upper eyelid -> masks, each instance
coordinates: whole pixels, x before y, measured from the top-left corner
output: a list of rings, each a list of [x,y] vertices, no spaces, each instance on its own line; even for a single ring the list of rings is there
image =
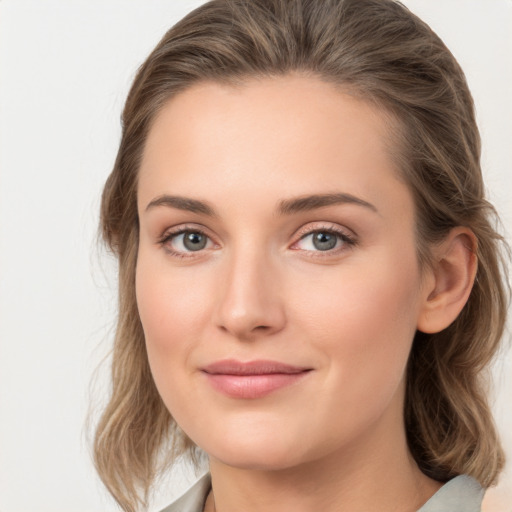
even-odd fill
[[[325,231],[332,232],[339,235],[342,235],[348,238],[354,239],[357,237],[353,230],[343,227],[338,224],[334,223],[324,223],[320,222],[320,223],[314,226],[307,224],[296,231],[296,236],[300,239],[303,237],[316,232]]]
[[[197,232],[203,234],[212,240],[213,238],[210,233],[210,230],[203,226],[194,224],[181,224],[171,227],[167,227],[161,234],[158,238],[160,242],[161,241],[169,238],[175,236],[182,234],[186,232]]]

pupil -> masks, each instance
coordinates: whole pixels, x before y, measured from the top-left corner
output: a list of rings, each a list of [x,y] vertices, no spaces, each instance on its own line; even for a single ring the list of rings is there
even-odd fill
[[[333,249],[336,245],[337,240],[336,236],[330,233],[323,232],[319,232],[314,235],[313,240],[313,244],[317,250],[324,250],[322,251]]]
[[[185,233],[183,241],[184,245],[188,250],[193,251],[197,251],[203,249],[206,245],[206,237],[200,233],[190,232]]]

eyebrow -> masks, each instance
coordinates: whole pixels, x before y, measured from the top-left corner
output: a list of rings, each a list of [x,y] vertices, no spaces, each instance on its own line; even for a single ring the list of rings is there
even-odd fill
[[[352,204],[366,208],[378,214],[377,208],[372,204],[362,199],[347,193],[329,193],[327,194],[317,194],[304,196],[280,201],[278,208],[278,214],[285,215],[307,211],[338,204]],[[217,213],[207,202],[182,196],[162,195],[152,200],[146,207],[146,211],[159,206],[164,206],[212,217],[218,217]]]
[[[320,194],[304,196],[296,198],[281,201],[278,210],[280,214],[285,215],[296,213],[339,204],[354,204],[368,209],[378,214],[377,208],[372,204],[362,199],[347,193],[330,193],[328,194]]]
[[[181,196],[163,195],[152,200],[146,207],[146,211],[159,206],[165,206],[200,214],[212,217],[216,217],[217,215],[212,207],[207,204],[206,202]]]

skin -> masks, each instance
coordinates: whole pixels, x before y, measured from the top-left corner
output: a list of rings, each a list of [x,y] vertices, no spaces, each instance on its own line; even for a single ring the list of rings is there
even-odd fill
[[[471,251],[472,233],[457,228],[435,252],[439,265],[423,272],[418,265],[414,227],[414,203],[408,187],[399,180],[387,145],[387,117],[372,106],[312,77],[292,75],[250,81],[238,87],[209,83],[197,84],[170,100],[156,118],[148,137],[140,169],[138,197],[140,240],[136,279],[137,300],[153,377],[166,406],[186,434],[209,455],[213,487],[204,509],[221,511],[369,511],[409,511],[416,510],[441,486],[420,471],[408,451],[402,417],[406,363],[417,328],[430,332],[446,327],[458,314],[469,294],[476,266]],[[311,369],[304,378],[291,385],[257,399],[232,398],[214,390],[202,370],[205,365],[227,358],[245,361],[268,359]],[[279,212],[281,203],[314,194],[341,194],[369,203],[344,202],[298,211]],[[202,250],[190,251],[175,232],[181,229],[204,231],[208,241]],[[312,242],[312,232],[339,231],[333,250],[319,250]],[[188,210],[187,204],[160,200],[165,194],[202,201],[214,212]]]

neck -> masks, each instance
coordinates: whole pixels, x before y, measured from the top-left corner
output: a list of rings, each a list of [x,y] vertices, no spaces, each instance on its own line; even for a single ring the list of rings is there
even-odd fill
[[[376,503],[380,512],[415,512],[440,488],[441,484],[425,476],[419,469],[408,450],[404,429],[383,421],[372,430],[346,446],[323,457],[317,458],[289,468],[266,469],[239,468],[228,465],[210,456],[210,469],[212,477],[212,490],[205,507],[205,512],[237,512],[241,510],[249,512],[330,512],[348,510],[352,512],[365,512],[376,509]],[[393,437],[389,434],[398,431]]]

